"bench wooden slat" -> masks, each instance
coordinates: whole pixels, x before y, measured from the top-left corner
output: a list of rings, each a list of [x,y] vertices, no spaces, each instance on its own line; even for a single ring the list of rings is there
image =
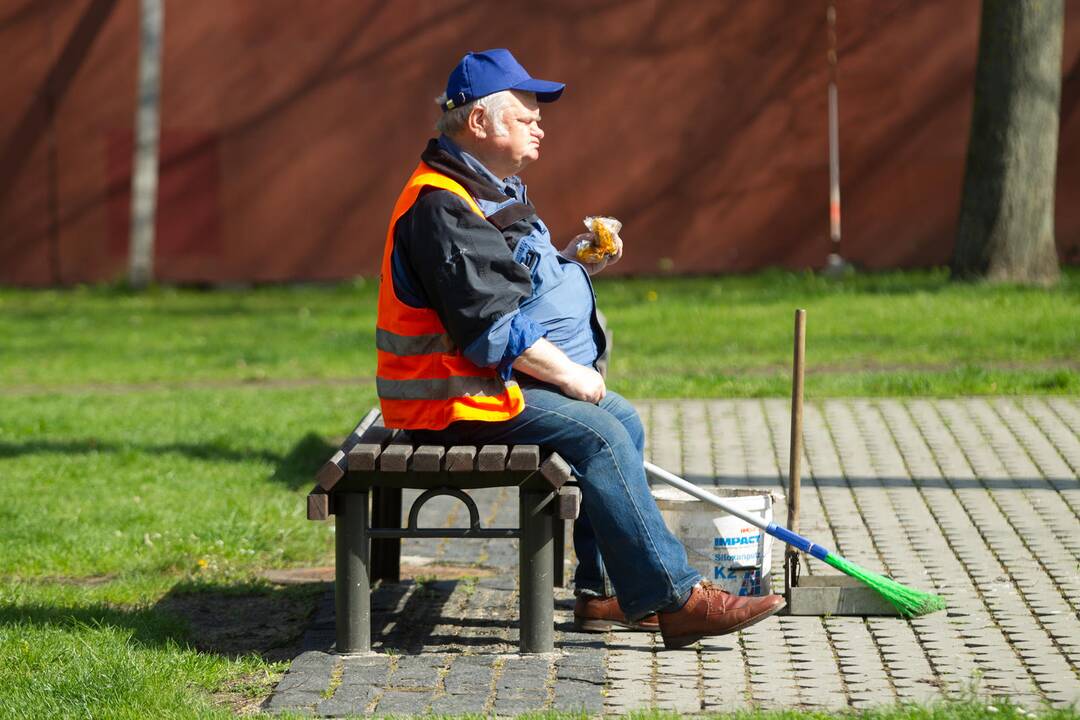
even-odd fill
[[[553,453],[540,465],[540,471],[542,475],[554,489],[559,489],[569,480],[572,475],[570,467],[557,453]]]
[[[348,459],[348,468],[351,470],[374,470],[376,465],[378,456],[381,454],[383,445],[380,443],[359,443],[349,452]]]
[[[509,448],[505,445],[485,445],[480,450],[477,457],[477,469],[482,472],[503,472],[506,468],[506,459]]]
[[[346,451],[339,449],[319,470],[315,478],[317,486],[324,489],[332,487],[344,474],[347,466]]]
[[[376,461],[382,450],[393,438],[396,434],[397,430],[372,426],[366,431],[360,442],[356,444],[348,454],[348,470],[374,470],[376,466]]]
[[[408,468],[408,462],[410,457],[413,453],[413,446],[410,444],[395,444],[391,443],[385,447],[378,459],[379,470],[391,472],[405,472]]]
[[[509,454],[508,469],[515,471],[526,471],[539,469],[540,450],[538,445],[517,445],[512,448]]]
[[[381,412],[377,409],[372,409],[364,417],[339,447],[339,448],[329,460],[325,462],[316,475],[315,481],[320,488],[329,489],[344,475],[347,469],[347,456],[351,449],[359,442],[366,431],[377,423],[381,423]]]
[[[557,498],[556,517],[563,520],[574,520],[578,518],[580,511],[581,496],[579,488],[575,487],[564,487],[560,489]]]
[[[446,454],[446,469],[451,472],[465,472],[474,470],[475,460],[477,450],[475,446],[454,446],[449,448]]]
[[[307,518],[310,520],[327,520],[330,514],[329,499],[329,494],[320,487],[316,487],[307,495]]]
[[[420,472],[438,472],[441,470],[442,460],[445,454],[445,448],[441,446],[427,445],[421,445],[415,449],[411,459],[412,463],[412,470]]]

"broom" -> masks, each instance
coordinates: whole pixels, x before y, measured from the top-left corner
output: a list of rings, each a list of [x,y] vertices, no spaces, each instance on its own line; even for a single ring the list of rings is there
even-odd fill
[[[644,467],[652,476],[692,496],[711,504],[728,513],[760,529],[779,540],[826,563],[877,591],[905,617],[913,617],[927,614],[946,608],[943,599],[936,595],[907,587],[887,577],[868,571],[802,536],[774,523],[767,523],[759,517],[728,504],[721,498],[647,461]]]
[[[720,498],[646,461],[644,469],[664,482],[739,518],[787,544],[826,563],[877,591],[905,617],[914,617],[945,609],[945,603],[939,596],[907,587],[887,577],[866,570],[789,529],[772,523],[766,524],[762,519],[727,504]],[[792,404],[792,439],[790,477],[793,497],[788,497],[791,503],[798,503],[799,465],[801,446],[803,358],[805,343],[805,310],[796,310]],[[794,528],[798,518],[796,504],[793,512],[789,514],[789,522]]]

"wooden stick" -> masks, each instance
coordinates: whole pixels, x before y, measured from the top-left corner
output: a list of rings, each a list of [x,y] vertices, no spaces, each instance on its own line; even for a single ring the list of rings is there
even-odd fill
[[[789,470],[787,501],[788,510],[787,527],[793,532],[799,533],[799,521],[801,477],[802,431],[802,413],[804,378],[805,340],[805,331],[806,311],[798,308],[795,313],[792,385]],[[797,551],[789,546],[786,551],[787,556],[794,555]]]

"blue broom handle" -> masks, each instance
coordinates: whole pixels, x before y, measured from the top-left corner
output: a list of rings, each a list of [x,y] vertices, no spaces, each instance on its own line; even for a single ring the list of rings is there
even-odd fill
[[[804,537],[784,527],[771,522],[764,528],[767,533],[780,540],[820,560],[824,561],[829,552],[827,548],[816,544]]]
[[[813,543],[806,538],[774,523],[767,523],[760,517],[744,511],[727,503],[719,497],[669,472],[650,462],[646,461],[643,466],[650,475],[694,497],[711,504],[732,515],[766,532],[770,535],[822,561],[830,552],[822,546]]]

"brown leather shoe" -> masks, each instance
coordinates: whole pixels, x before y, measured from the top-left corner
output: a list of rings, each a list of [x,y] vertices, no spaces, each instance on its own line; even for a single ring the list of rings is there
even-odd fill
[[[722,635],[740,630],[767,618],[787,605],[782,595],[772,595],[761,597],[734,596],[705,580],[691,590],[691,595],[684,607],[675,612],[659,613],[659,624],[666,648],[671,649],[687,646],[706,636]]]
[[[631,622],[626,617],[615,597],[580,596],[576,599],[574,611],[574,629],[579,632],[606,632],[614,626],[630,630],[653,632],[659,631],[660,625],[656,614],[651,614],[637,621]]]

